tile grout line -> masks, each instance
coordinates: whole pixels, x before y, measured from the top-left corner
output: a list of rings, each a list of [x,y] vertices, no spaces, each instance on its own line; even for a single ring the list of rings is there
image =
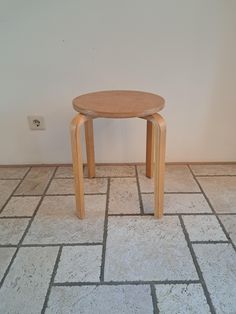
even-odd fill
[[[111,178],[108,178],[107,187],[107,192],[106,205],[104,221],[103,238],[103,244],[102,253],[101,264],[100,281],[103,282],[104,282],[105,263],[106,251],[106,247],[108,228],[108,218],[109,204],[110,190]]]
[[[228,215],[236,215],[236,211],[235,213],[217,213],[217,216]]]
[[[75,193],[62,193],[64,194],[56,193],[52,193],[48,194],[45,194],[45,196],[75,196]],[[21,198],[26,197],[40,197],[43,195],[41,194],[26,194],[22,195],[13,195],[11,196]],[[101,193],[97,192],[99,193],[84,193],[84,195],[106,195],[106,192],[103,193],[99,192]]]
[[[62,194],[58,193],[49,193],[45,195],[48,196],[75,196],[75,193],[66,193]],[[103,193],[99,192],[101,193],[97,192],[99,193],[84,193],[84,195],[106,195],[106,192]]]
[[[189,216],[216,216],[215,213],[211,212],[194,213],[176,212],[178,213],[164,213],[164,216],[176,216],[180,215]],[[122,216],[152,216],[155,214],[151,213],[146,213],[142,214],[138,213],[119,213],[115,214],[117,213],[112,213],[107,215],[111,217],[114,216],[114,217],[119,216],[117,217]],[[220,214],[218,215],[222,215],[235,216],[236,214],[236,213],[226,213],[224,214]]]
[[[92,286],[90,285],[101,286],[106,285],[108,286],[113,285],[111,286],[128,285],[152,285],[150,284],[157,285],[167,285],[174,284],[172,285],[183,284],[201,284],[200,280],[165,280],[161,281],[106,281],[100,282],[102,281],[96,282],[98,281],[90,282],[59,282],[53,283],[53,286],[63,286],[67,287],[76,286]]]
[[[205,212],[193,213],[178,212],[174,213],[164,213],[164,216],[177,216],[181,214],[181,215],[188,216],[216,216],[215,213],[211,212]],[[153,216],[153,213],[143,213],[145,214],[137,213],[112,213],[107,215],[110,217],[115,216],[113,217],[119,216],[117,217],[128,216]],[[32,218],[32,216],[1,216],[0,219],[28,219]],[[220,213],[222,214],[218,214],[218,216],[225,216],[223,215],[232,216],[236,216],[236,213]],[[59,196],[66,196],[64,195],[56,195]],[[105,195],[107,194],[102,194]],[[47,194],[46,196],[48,196]]]
[[[216,244],[220,244],[224,243],[222,244],[226,243],[230,244],[230,243],[229,241],[219,240],[213,241],[215,240],[205,240],[207,241],[201,240],[203,241],[190,241],[192,245],[193,244],[214,244],[212,245]]]
[[[177,216],[181,214],[182,215],[190,216],[191,215],[196,216],[203,215],[214,216],[214,213],[185,213],[180,212],[178,213],[164,213],[164,216]],[[121,213],[119,214],[113,213],[107,215],[110,216],[152,216],[155,214],[151,213],[146,213],[142,214],[138,213]],[[234,215],[236,214],[231,214]]]
[[[75,196],[75,193],[48,193],[47,196]],[[164,192],[164,194],[198,194],[202,194],[202,192]],[[18,194],[20,195],[13,195],[11,196],[18,197],[32,197],[41,196],[41,194],[26,194],[22,195]],[[106,192],[99,192],[91,193],[85,192],[84,195],[106,195]],[[148,195],[150,194],[154,194],[154,192],[140,192],[140,194]],[[105,179],[117,179],[117,177],[109,177]],[[137,178],[135,177],[127,177],[130,178]],[[125,177],[120,177],[123,178]]]
[[[7,276],[9,271],[22,244],[26,235],[27,234],[34,219],[34,218],[36,215],[40,206],[41,206],[43,200],[46,194],[46,192],[56,172],[57,168],[57,166],[48,182],[43,194],[42,193],[41,198],[30,220],[29,221],[27,226],[18,244],[15,252],[12,257],[10,262],[4,274],[0,283],[0,288],[1,288]],[[23,180],[22,181],[23,183]]]
[[[64,246],[60,245],[59,248],[58,252],[53,269],[53,272],[52,272],[50,281],[47,292],[45,297],[43,306],[41,312],[41,314],[44,314],[47,307],[50,294],[54,281],[57,271],[63,247]]]
[[[151,293],[153,308],[153,314],[159,314],[160,312],[158,306],[158,301],[157,299],[155,286],[154,284],[150,284]]]
[[[24,219],[28,218],[29,219],[33,217],[31,216],[1,216],[0,219],[4,219],[2,220],[7,219]]]
[[[216,214],[213,212],[203,212],[195,213],[197,212],[189,213],[180,212],[176,213],[164,213],[164,216],[170,216],[181,215],[179,214],[187,216],[191,215],[191,216],[193,215],[198,216],[202,215],[207,216],[224,216],[222,215],[235,216],[236,214],[236,213],[224,213]]]
[[[219,224],[226,237],[229,241],[236,253],[236,244],[235,246],[229,234],[223,224],[218,216],[218,215],[210,201],[203,189],[199,182],[198,181],[192,170],[190,166],[188,164],[188,167],[195,181],[202,193],[206,200],[208,204],[215,216],[218,221]]]
[[[49,244],[51,243],[47,244],[23,244],[20,246],[25,247],[48,247],[53,246],[51,247],[56,246],[68,246],[66,247],[71,246],[100,246],[104,243],[100,242],[86,242],[82,243],[61,243]]]
[[[179,191],[180,192],[171,191],[167,192],[169,191],[164,191],[164,194],[181,194],[179,195],[184,194],[191,194],[189,195],[194,194],[202,194],[202,192],[191,192],[187,191],[189,192],[185,192]],[[141,192],[141,194],[147,195],[152,194],[154,194],[154,192]]]
[[[24,179],[22,178],[26,175],[24,174],[25,175],[21,178],[17,177],[19,178],[0,178],[0,182],[3,181],[9,181],[20,180],[20,181]],[[27,172],[29,171],[28,169]]]
[[[6,206],[10,200],[13,195],[14,197],[14,194],[27,175],[30,172],[31,168],[31,166],[26,172],[22,178],[20,179],[13,179],[15,180],[19,180],[19,182],[10,195],[6,201],[3,205],[1,209],[0,210],[0,214],[1,214]]]
[[[195,177],[236,177],[236,175],[224,175],[226,174],[218,175],[198,175],[194,174]]]
[[[42,244],[21,244],[21,247],[54,247],[61,246],[65,247],[74,246],[101,246],[104,244],[101,242],[90,242],[86,243],[60,243],[52,244],[54,243]],[[192,244],[212,244],[231,243],[228,241],[221,240],[215,241],[209,240],[207,241],[201,240],[203,241],[191,241]],[[4,245],[0,245],[0,248],[17,248],[17,245],[11,244],[2,244]]]
[[[1,243],[0,248],[17,248],[17,245],[11,244],[2,244]],[[0,284],[0,286],[1,286],[1,285]]]
[[[128,176],[111,176],[113,175],[107,176],[97,176],[97,174],[94,178],[84,177],[84,179],[102,179],[117,178],[136,178],[136,175]],[[65,177],[67,176],[63,177],[55,177],[54,180],[63,179],[74,179],[74,177],[73,176],[69,177]],[[9,180],[11,180],[10,178]]]
[[[145,214],[144,213],[143,203],[142,198],[140,185],[139,178],[138,174],[137,165],[135,165],[135,170],[137,187],[139,200],[140,212],[141,215]]]
[[[127,217],[132,216],[130,217],[135,216],[133,217],[138,216],[153,216],[152,212],[151,214],[147,213],[149,214],[134,213],[122,213],[118,214],[114,213],[112,213],[107,215],[110,217],[122,217],[129,216]]]
[[[178,192],[172,191],[167,192],[169,191],[165,191],[164,194],[180,194],[180,195],[184,194],[188,194],[193,195],[197,194],[198,195],[203,193],[199,191],[200,192],[195,192],[185,191],[187,192],[181,191]]]
[[[69,246],[101,246],[104,244],[101,242],[85,242],[83,243],[58,243],[38,244],[21,244],[21,247],[53,247],[60,246],[60,245],[68,247]],[[0,245],[0,249],[2,247],[9,248],[13,247],[17,248],[17,245],[11,244],[7,244],[5,245]]]
[[[7,168],[11,167],[13,168],[30,167],[28,166],[37,167],[72,167],[72,163],[50,163],[40,164],[36,163],[36,164],[29,163],[26,163],[22,164],[0,164],[0,168]],[[186,160],[188,161],[176,162],[166,162],[167,165],[174,165],[179,166],[188,164],[195,165],[201,165],[199,166],[206,165],[236,165],[236,161],[197,161],[199,162],[194,161],[190,161]],[[97,166],[118,166],[116,167],[125,166],[131,166],[137,164],[141,166],[145,165],[145,162],[115,162],[111,163],[96,163]],[[83,163],[83,167],[85,168],[87,167],[87,163]]]
[[[187,244],[188,247],[197,273],[201,283],[206,299],[209,306],[209,308],[212,314],[216,314],[216,312],[210,296],[210,294],[208,290],[206,285],[205,280],[202,273],[199,265],[191,242],[182,217],[183,216],[179,215],[179,219]]]
[[[201,215],[208,216],[214,216],[214,213],[212,212],[204,212],[196,213],[198,212],[193,213],[195,212],[191,213],[191,212],[189,213],[179,212],[177,213],[164,213],[164,216],[177,216],[181,214],[181,215],[188,216],[203,216]]]

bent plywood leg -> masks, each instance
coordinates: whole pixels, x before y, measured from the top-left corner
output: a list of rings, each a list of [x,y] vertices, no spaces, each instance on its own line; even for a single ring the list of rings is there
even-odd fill
[[[93,121],[92,119],[88,119],[85,123],[85,131],[86,147],[87,159],[88,177],[91,178],[95,177],[95,166],[94,147],[94,140],[93,125]]]
[[[154,215],[156,218],[160,218],[163,216],[164,196],[164,186],[165,164],[165,158],[166,136],[166,127],[164,119],[158,114],[154,114],[150,117],[154,127],[154,142],[155,156],[154,179]]]
[[[153,125],[151,121],[147,121],[147,125],[146,140],[146,176],[150,178],[152,178],[153,174],[153,160],[154,156],[153,143]]]
[[[71,133],[72,155],[73,164],[74,182],[75,189],[76,207],[76,213],[81,220],[85,217],[84,202],[84,195],[83,172],[83,168],[82,151],[81,138],[80,140],[81,134],[81,127],[84,123],[86,121],[86,117],[80,114],[79,114],[72,120],[71,125]]]

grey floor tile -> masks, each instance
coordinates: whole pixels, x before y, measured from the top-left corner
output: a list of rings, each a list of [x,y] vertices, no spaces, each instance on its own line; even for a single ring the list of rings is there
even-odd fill
[[[236,213],[236,177],[199,177],[198,180],[200,184],[210,201],[216,212],[221,213]]]
[[[107,192],[107,188],[108,180],[107,178],[85,178],[84,181],[84,187],[85,193],[89,194],[96,193],[105,193]]]
[[[16,248],[0,247],[0,281],[1,281],[13,256],[16,250]],[[1,309],[1,304],[0,307]]]
[[[191,241],[227,241],[227,239],[216,217],[215,216],[203,215],[201,215],[196,216],[183,216],[184,223],[188,233]]]
[[[225,228],[233,242],[236,246],[236,215],[219,215],[219,217]]]
[[[163,313],[168,314],[200,314],[200,313],[204,314],[211,313],[207,302],[201,284],[183,284],[171,285],[165,284],[167,285],[157,285],[155,286],[158,304],[158,308],[161,314]]]
[[[122,177],[131,176],[129,177],[135,176],[135,168],[134,166],[124,165],[96,165],[96,177]],[[57,178],[71,178],[73,177],[73,173],[72,166],[62,166],[57,169],[55,176]],[[87,166],[85,166],[84,169],[84,176],[87,177]]]
[[[17,189],[15,193],[15,195],[42,195],[44,192],[49,181],[52,176],[55,169],[54,167],[33,167],[27,175],[23,181]]]
[[[198,186],[195,181],[190,171],[186,165],[167,165],[166,167],[165,178],[165,192],[198,192],[200,191]],[[153,179],[150,179],[145,176],[145,167],[143,166],[138,166],[139,180],[140,184],[141,192],[153,192],[154,188],[153,181]]]
[[[86,219],[80,220],[75,213],[75,200],[74,196],[46,196],[43,201],[26,236],[24,242],[30,244],[36,243],[45,244],[69,243],[96,242],[102,241],[103,237],[103,231],[106,201],[106,195],[85,195],[85,203]]]
[[[125,217],[109,217],[104,274],[106,281],[173,280],[199,280],[179,220],[177,216],[165,216],[161,221],[148,216],[127,216]],[[85,195],[86,216],[85,220],[79,220],[75,214],[75,197],[62,194],[73,193],[72,167],[64,166],[58,168],[49,190],[54,193],[63,195],[46,195],[25,237],[24,244],[66,244],[102,242],[103,238],[106,201],[106,195]],[[43,305],[58,251],[58,247],[21,247],[6,277],[0,292],[0,313],[40,313]],[[117,285],[52,287],[46,313],[153,313],[152,299],[149,285]],[[236,293],[236,254],[230,244],[193,244],[194,250],[209,292],[217,313],[236,313],[236,302],[234,297]],[[164,213],[189,214],[212,212],[203,194],[186,194],[200,191],[188,167],[167,165],[165,191],[170,192],[183,192],[179,194],[165,194]],[[54,282],[99,282],[101,266],[102,245],[69,245],[63,247]],[[210,201],[218,213],[236,213],[236,177],[229,176],[236,170],[236,165],[206,165],[199,167],[193,164],[192,169],[196,175],[205,176],[197,178]],[[135,166],[96,166],[96,177],[128,177],[111,179],[109,207],[109,213],[140,213],[140,207],[135,176]],[[156,286],[157,303],[160,313],[209,313],[209,308],[200,284],[161,284]],[[34,212],[42,195],[55,169],[51,167],[33,167],[17,190],[18,196],[12,196],[0,214],[0,217],[13,216],[31,216]],[[212,241],[227,240],[217,220],[214,215],[183,215],[184,223],[192,241]],[[30,220],[22,218],[0,218],[0,245],[18,244]],[[0,169],[0,210],[19,183],[21,178],[26,174],[28,167]],[[107,192],[107,178],[86,179],[85,178],[85,192],[89,194]],[[0,247],[0,281],[3,276],[17,248]],[[218,215],[236,245],[236,215]],[[140,186],[143,192],[153,192],[153,181],[145,177],[144,166],[138,166]],[[153,194],[141,194],[145,213],[153,213]]]
[[[0,241],[0,245],[7,245],[11,244],[14,245],[18,244],[28,224],[29,220],[30,219],[24,218],[16,218],[14,219],[10,218],[8,219],[1,219],[0,222],[0,236],[1,234]]]
[[[229,244],[194,244],[193,247],[204,278],[213,303],[217,313],[236,313],[236,283],[236,254],[231,245]]]
[[[160,221],[151,217],[129,217],[109,217],[105,265],[105,280],[109,281],[136,280],[185,280],[198,279],[194,265],[182,231],[178,217],[166,217]]]
[[[55,178],[73,178],[74,174],[73,173],[73,167],[71,166],[59,166],[55,174]],[[84,177],[86,178],[88,176],[87,173],[87,168],[88,167],[84,166]],[[97,178],[97,175],[96,176]]]
[[[0,180],[0,211],[1,209],[9,197],[17,186],[19,184],[20,180]]]
[[[96,177],[113,177],[132,176],[130,177],[135,176],[135,167],[133,166],[120,165],[122,166],[116,165],[97,165],[96,168]],[[87,167],[85,167],[85,176],[87,173]]]
[[[72,166],[62,166],[58,167],[58,168],[55,174],[55,178],[72,178],[73,176],[73,171]]]
[[[154,194],[152,193],[150,194],[141,194],[142,201],[144,213],[154,213]],[[166,207],[164,204],[164,213],[166,213]]]
[[[22,179],[26,173],[28,171],[29,167],[0,167],[0,179]]]
[[[193,177],[188,167],[184,165],[167,165],[166,169],[165,186],[165,191],[168,192],[199,192],[200,190]]]
[[[141,192],[153,192],[154,190],[154,183],[153,179],[146,177],[145,173],[145,169],[146,169],[144,165],[139,165],[141,166],[137,166],[139,182],[140,186]]]
[[[138,193],[137,182],[136,178],[113,178],[111,179],[110,188],[109,209],[109,213],[114,213],[118,214],[123,213],[140,213],[140,209],[139,198]]]
[[[89,314],[153,314],[153,309],[150,288],[149,286],[142,285],[132,286],[127,285],[123,286],[93,286],[71,287],[53,287],[49,299],[48,307],[46,311],[47,314],[52,313]]]
[[[98,282],[99,280],[101,267],[102,247],[97,245],[95,246],[69,246],[63,247],[55,279],[55,282]]]
[[[53,179],[51,182],[47,191],[47,194],[52,194],[50,195],[57,194],[73,194],[75,193],[74,188],[74,181],[75,180],[66,178],[67,179]]]
[[[58,247],[24,248],[20,248],[0,291],[0,295],[1,313],[22,313],[26,314],[31,313],[41,313],[41,312],[55,262],[58,251]]]
[[[190,166],[193,171],[195,175],[236,175],[236,164],[206,164],[204,165],[190,165]]]
[[[202,194],[165,194],[164,199],[164,213],[211,213],[212,211],[207,202],[205,198]],[[142,194],[142,198],[144,211],[146,213],[153,213],[154,205],[154,195],[152,194]]]
[[[9,201],[0,215],[0,217],[11,216],[32,216],[41,198],[36,196],[32,196],[26,197],[22,196],[18,196],[14,197],[13,195]]]
[[[74,194],[74,180],[69,178],[63,179],[58,178],[60,179],[53,179],[47,191],[47,194],[52,194],[50,195],[57,194]],[[96,193],[106,193],[107,191],[107,186],[108,180],[105,178],[90,178],[92,179],[85,178],[84,181],[84,187],[85,193],[91,194]]]

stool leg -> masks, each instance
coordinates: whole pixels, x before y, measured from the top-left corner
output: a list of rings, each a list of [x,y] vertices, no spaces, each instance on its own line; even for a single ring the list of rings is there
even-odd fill
[[[164,194],[164,186],[165,164],[165,158],[166,136],[166,127],[164,119],[158,114],[152,114],[152,120],[154,128],[154,137],[155,157],[154,180],[154,215],[156,218],[160,218],[163,216]]]
[[[88,119],[85,123],[85,131],[86,147],[87,159],[88,177],[91,178],[95,177],[95,166],[94,147],[94,140],[93,125],[93,121],[92,119]]]
[[[75,116],[71,123],[71,130],[70,128],[71,134],[72,156],[73,163],[74,183],[75,190],[76,206],[76,213],[79,218],[82,219],[85,217],[84,202],[84,195],[83,172],[83,168],[82,151],[81,138],[80,140],[81,134],[81,127],[84,123],[86,121],[86,117],[80,114],[76,115],[78,116]]]
[[[147,125],[146,140],[146,175],[147,177],[152,178],[153,174],[153,161],[154,157],[153,140],[153,124],[151,121],[147,121]]]

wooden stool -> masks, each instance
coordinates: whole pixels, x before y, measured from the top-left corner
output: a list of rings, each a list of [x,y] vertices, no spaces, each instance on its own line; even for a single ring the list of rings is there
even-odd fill
[[[84,123],[85,127],[86,149],[87,154],[88,178],[95,177],[94,139],[93,132],[93,119],[98,118],[128,118],[139,117],[147,120],[146,157],[146,176],[151,178],[153,173],[153,161],[155,158],[154,177],[154,216],[160,219],[163,215],[164,187],[165,155],[165,148],[166,128],[164,119],[158,113],[164,106],[164,99],[157,95],[149,93],[136,91],[103,91],[82,95],[73,100],[73,106],[75,110],[79,112],[72,121],[71,128],[72,153],[76,203],[76,212],[79,218],[83,219],[85,217],[84,200],[83,167],[81,139],[80,141],[81,127]]]

